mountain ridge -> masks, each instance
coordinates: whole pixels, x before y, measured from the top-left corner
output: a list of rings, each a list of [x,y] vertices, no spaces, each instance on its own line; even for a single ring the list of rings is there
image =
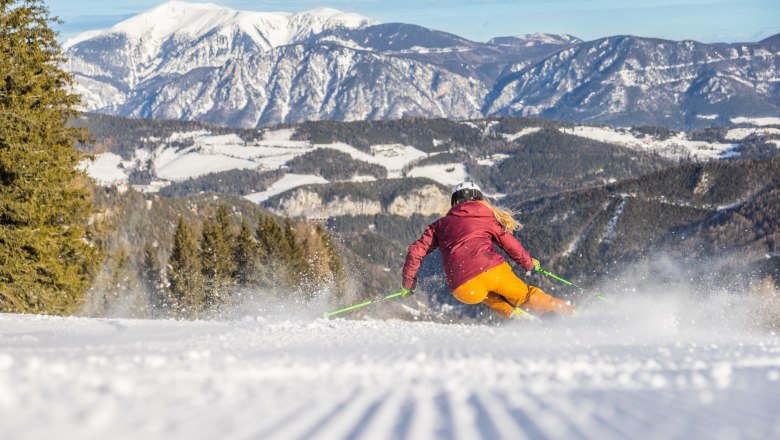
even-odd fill
[[[197,120],[246,128],[312,120],[391,119],[414,116],[462,119],[514,115],[625,125],[659,125],[677,129],[726,123],[735,118],[780,116],[780,81],[773,72],[780,70],[780,49],[775,43],[780,35],[754,43],[720,45],[629,36],[614,36],[586,42],[567,35],[535,34],[497,38],[482,44],[452,34],[403,23],[380,24],[366,17],[329,9],[292,14],[235,11],[227,8],[171,2],[127,20],[106,31],[83,34],[66,44],[66,67],[76,78],[76,92],[81,93],[87,110],[123,116]],[[162,15],[158,24],[148,16]]]

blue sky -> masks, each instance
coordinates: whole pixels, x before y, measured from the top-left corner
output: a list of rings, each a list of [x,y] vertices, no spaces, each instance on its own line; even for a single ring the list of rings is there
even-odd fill
[[[481,0],[329,0],[213,0],[210,2],[236,9],[247,10],[296,12],[323,6],[362,14],[384,23],[395,22],[411,23],[456,34],[477,41],[486,41],[493,37],[537,32],[566,33],[588,40],[606,36],[624,34],[680,40],[688,39],[706,42],[747,42],[756,41],[780,33],[780,0]],[[124,19],[164,2],[157,0],[123,1],[119,0],[47,0],[50,10],[66,22],[57,27],[63,40],[86,30],[107,28]]]

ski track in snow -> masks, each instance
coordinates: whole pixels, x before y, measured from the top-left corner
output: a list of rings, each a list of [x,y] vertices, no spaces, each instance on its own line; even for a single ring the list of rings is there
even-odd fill
[[[642,306],[641,319],[597,316],[582,312],[576,319],[533,325],[510,322],[500,326],[369,320],[355,321],[300,318],[283,320],[249,316],[233,321],[191,321],[67,318],[0,314],[0,430],[5,438],[153,439],[174,438],[284,439],[481,438],[531,439],[552,438],[778,438],[780,434],[780,341],[775,335],[724,328],[690,328]]]

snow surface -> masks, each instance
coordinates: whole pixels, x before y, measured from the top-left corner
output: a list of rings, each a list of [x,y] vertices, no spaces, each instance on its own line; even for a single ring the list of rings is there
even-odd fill
[[[255,203],[261,203],[274,196],[289,190],[303,185],[314,184],[325,184],[329,182],[320,176],[312,175],[306,175],[287,173],[283,178],[276,182],[263,192],[259,192],[247,195],[245,198]]]
[[[501,134],[507,141],[513,141],[521,137],[525,136],[541,131],[543,127],[528,127],[516,133],[512,134]]]
[[[510,155],[499,153],[491,155],[487,158],[478,159],[478,164],[484,166],[492,166],[497,164],[511,157]]]
[[[566,133],[599,141],[622,145],[629,148],[651,152],[657,152],[665,157],[676,158],[686,157],[690,155],[699,159],[715,159],[733,157],[736,145],[724,143],[712,143],[704,141],[693,141],[686,138],[686,134],[682,132],[665,140],[658,140],[651,137],[635,137],[630,131],[606,127],[578,126],[571,129],[565,129]]]
[[[412,168],[407,174],[408,177],[425,177],[436,181],[447,186],[454,186],[468,179],[465,165],[461,163],[452,163],[450,164],[440,164],[417,167]]]
[[[565,34],[555,34],[541,33],[537,32],[537,33],[522,34],[514,36],[516,39],[529,41],[527,45],[534,45],[531,43],[544,44],[563,44],[581,41],[576,37]]]
[[[257,163],[252,161],[231,157],[221,154],[213,154],[213,152],[202,152],[197,150],[197,147],[190,147],[173,156],[170,160],[164,161],[162,165],[155,166],[155,175],[159,178],[172,181],[182,181],[193,177],[202,176],[207,174],[236,169],[253,169],[258,167]],[[168,158],[168,154],[162,156]]]
[[[368,320],[322,320],[321,308],[292,305],[286,308],[248,307],[240,319],[221,321],[191,321],[70,318],[0,314],[0,432],[8,439],[167,439],[260,438],[265,439],[504,438],[509,439],[578,438],[609,439],[763,439],[780,438],[780,338],[724,318],[727,304],[717,300],[695,306],[691,303],[653,297],[587,311],[572,319],[532,324],[511,321],[499,326]],[[399,299],[413,307],[415,298]]]
[[[159,145],[153,153],[139,148],[131,161],[122,161],[120,157],[111,153],[97,154],[95,162],[85,162],[80,166],[94,179],[105,186],[126,182],[129,170],[151,166],[155,177],[164,181],[155,181],[150,185],[136,187],[152,193],[171,181],[179,181],[199,177],[207,174],[235,169],[259,169],[272,170],[284,167],[290,160],[319,148],[331,149],[347,153],[354,159],[382,166],[387,170],[389,178],[401,178],[405,169],[410,168],[413,175],[426,176],[445,185],[452,185],[455,179],[465,179],[465,170],[462,164],[414,168],[412,164],[429,155],[414,147],[400,144],[376,145],[370,147],[370,152],[365,152],[344,143],[322,144],[312,144],[307,141],[291,140],[294,129],[280,129],[266,132],[262,140],[248,144],[235,134],[215,135],[203,130],[175,133],[165,139],[147,139],[148,143],[156,141]],[[251,200],[258,202],[266,200],[272,196],[301,185],[328,183],[325,179],[314,175],[304,176],[291,174],[267,191],[246,196]],[[355,176],[352,181],[367,181],[376,180],[373,176]],[[175,147],[173,143],[191,141],[193,145],[185,148]]]
[[[780,125],[780,117],[762,117],[758,118],[740,117],[735,118],[731,118],[731,122],[737,124],[745,123],[759,126]]]
[[[121,169],[122,160],[121,156],[111,153],[102,153],[95,156],[93,160],[86,159],[79,164],[79,168],[84,171],[99,184],[107,186],[116,184],[127,181],[128,177],[124,170]]]
[[[725,137],[727,140],[738,141],[742,140],[746,138],[751,135],[757,134],[765,136],[768,135],[775,135],[780,134],[780,129],[774,128],[735,128],[728,131]]]

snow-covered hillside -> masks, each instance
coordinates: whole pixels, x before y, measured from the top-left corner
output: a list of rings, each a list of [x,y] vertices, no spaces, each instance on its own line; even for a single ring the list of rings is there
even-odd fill
[[[345,143],[313,144],[308,141],[291,140],[294,131],[290,128],[265,132],[263,139],[248,144],[236,135],[214,135],[206,131],[176,133],[166,139],[150,139],[159,145],[152,153],[139,148],[133,160],[124,161],[114,153],[102,153],[95,156],[94,160],[84,162],[82,166],[99,184],[109,185],[127,181],[129,173],[136,169],[150,169],[156,179],[161,181],[138,189],[147,191],[159,189],[165,182],[180,181],[222,171],[237,169],[254,169],[273,170],[283,167],[289,160],[320,148],[332,149],[346,153],[360,161],[380,165],[388,170],[388,178],[400,178],[405,167],[412,166],[409,175],[427,177],[446,185],[451,185],[465,177],[462,164],[414,168],[413,163],[429,155],[414,147],[397,144],[371,146],[369,154]],[[250,200],[261,201],[281,192],[306,184],[329,182],[320,176],[291,176],[264,192],[247,196]],[[193,146],[185,148],[173,147],[172,142],[191,141]],[[355,176],[354,181],[365,181],[366,176]]]
[[[385,167],[388,178],[425,177],[449,187],[469,178],[464,164],[459,162],[417,165],[420,160],[433,156],[413,146],[399,144],[371,145],[368,152],[344,143],[314,144],[308,141],[293,140],[294,128],[265,131],[262,139],[247,143],[235,134],[215,135],[206,130],[175,133],[165,139],[145,139],[144,142],[158,145],[154,151],[138,149],[131,160],[124,160],[112,153],[96,154],[94,161],[84,161],[83,167],[99,184],[108,185],[126,182],[133,170],[149,170],[155,180],[151,185],[136,187],[143,191],[155,191],[171,182],[180,181],[222,171],[246,169],[274,170],[285,167],[290,160],[319,148],[336,150],[347,154],[356,160]],[[663,141],[647,135],[637,134],[628,129],[592,126],[577,126],[557,129],[567,134],[601,141],[674,159],[685,159],[690,157],[701,160],[712,160],[738,156],[738,142],[752,135],[778,137],[780,129],[769,127],[735,128],[728,131],[725,137],[730,143],[689,140],[688,133],[679,132]],[[308,184],[329,182],[318,175],[290,175],[266,190],[247,196],[252,201],[261,202],[285,191]],[[511,142],[539,132],[542,127],[529,127],[515,133],[501,133],[501,138]],[[479,164],[490,166],[510,157],[506,154],[495,154],[488,157],[475,158]],[[373,177],[356,175],[351,181],[373,180]],[[186,148],[173,146],[185,140],[193,145]],[[463,122],[471,126],[478,127],[476,122]]]
[[[638,300],[616,312],[589,311],[571,320],[536,325],[512,322],[499,326],[373,320],[355,321],[318,319],[323,307],[304,308],[297,304],[274,314],[269,307],[246,308],[237,320],[187,322],[0,315],[0,432],[8,439],[166,439],[261,438],[265,439],[502,438],[508,439],[577,438],[620,439],[764,439],[780,437],[780,338],[765,331],[749,329],[740,313],[736,323],[725,318],[723,301],[709,306],[655,298]]]
[[[606,127],[584,126],[579,126],[567,130],[568,133],[578,136],[623,146],[634,149],[658,153],[663,156],[676,159],[690,157],[701,160],[725,158],[740,154],[734,151],[738,146],[737,144],[689,140],[684,132],[678,133],[674,136],[664,140],[659,140],[649,136],[636,136],[627,129],[618,129]]]
[[[780,126],[780,117],[742,117],[738,117],[736,118],[732,118],[731,121],[736,124],[748,124],[758,126],[772,126],[770,125]]]

